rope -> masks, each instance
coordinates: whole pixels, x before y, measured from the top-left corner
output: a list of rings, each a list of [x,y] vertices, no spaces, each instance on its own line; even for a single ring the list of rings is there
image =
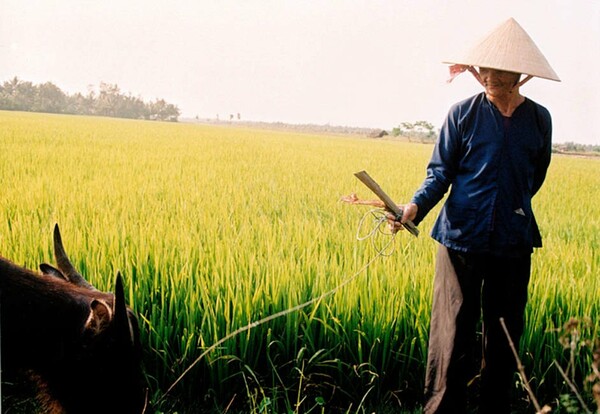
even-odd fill
[[[391,256],[394,251],[394,246],[393,242],[396,235],[387,225],[387,212],[383,209],[372,209],[365,213],[359,222],[356,237],[359,242],[370,238],[373,247],[379,256]],[[377,245],[378,235],[390,236],[392,239],[382,247]],[[366,227],[370,229],[366,234],[361,236],[361,232],[369,216],[371,218],[370,227]],[[389,252],[386,250],[391,247]]]
[[[196,358],[172,384],[157,402],[161,402],[186,375],[209,353],[225,342],[240,334],[248,331],[266,323],[302,309],[320,301],[334,294],[354,280],[381,256],[390,256],[393,252],[393,247],[388,253],[387,249],[393,244],[396,235],[387,229],[385,211],[380,209],[373,209],[366,213],[360,220],[357,232],[357,240],[362,241],[370,238],[375,249],[376,255],[352,275],[330,290],[317,297],[292,307],[273,314],[239,328],[225,336],[209,347]],[[381,248],[375,244],[375,239],[378,234],[387,236],[391,236],[390,241]],[[360,232],[369,216],[372,216],[372,226],[365,236],[360,236]]]

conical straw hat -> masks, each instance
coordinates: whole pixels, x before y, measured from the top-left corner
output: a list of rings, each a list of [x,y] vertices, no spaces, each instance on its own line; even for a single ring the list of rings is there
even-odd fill
[[[518,73],[556,81],[561,81],[532,39],[514,19],[510,18],[491,32],[465,54],[454,59],[446,59],[443,63],[483,67]]]

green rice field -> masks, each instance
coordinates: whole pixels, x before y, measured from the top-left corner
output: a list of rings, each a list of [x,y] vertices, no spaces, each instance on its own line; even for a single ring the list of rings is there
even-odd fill
[[[380,233],[372,240],[357,241],[357,228],[369,207],[344,204],[339,198],[354,192],[361,198],[375,198],[352,174],[364,169],[399,203],[408,201],[423,179],[432,146],[394,140],[262,130],[239,127],[123,120],[0,111],[0,255],[34,270],[42,262],[53,263],[52,228],[58,222],[67,252],[82,274],[100,290],[112,290],[117,270],[124,276],[128,301],[140,318],[150,409],[160,413],[365,413],[418,412],[423,385],[436,244],[429,236],[439,205],[421,224],[418,239],[403,231],[393,241],[393,250],[378,254],[391,239]],[[533,201],[545,246],[534,254],[526,328],[521,345],[521,357],[533,389],[541,402],[557,408],[559,395],[569,393],[555,365],[568,366],[572,354],[561,345],[558,329],[571,318],[582,320],[582,339],[600,337],[600,159],[554,156],[544,187]],[[592,395],[583,378],[591,372],[591,347],[576,347],[572,368],[585,399]],[[515,392],[525,412],[534,412],[523,387],[516,381]],[[279,312],[284,315],[251,325]]]

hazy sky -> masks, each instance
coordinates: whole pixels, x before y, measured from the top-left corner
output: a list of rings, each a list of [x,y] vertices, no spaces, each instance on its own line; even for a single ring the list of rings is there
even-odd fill
[[[523,94],[547,107],[553,115],[555,142],[572,141],[600,145],[599,121],[600,117],[600,0],[364,0],[294,0],[185,0],[0,0],[0,82],[16,77],[36,83],[52,82],[68,93],[87,92],[89,87],[105,81],[147,101],[160,97],[180,107],[183,116],[224,119],[237,112],[246,120],[393,128],[404,121],[426,120],[440,127],[450,105],[482,90],[469,74],[460,75],[453,83],[447,85],[447,66],[440,63],[444,57],[472,43],[511,16],[528,32],[563,82],[534,79],[522,87]]]

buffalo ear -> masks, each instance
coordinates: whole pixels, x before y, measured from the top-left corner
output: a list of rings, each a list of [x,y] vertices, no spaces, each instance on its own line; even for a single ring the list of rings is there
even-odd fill
[[[90,305],[90,313],[87,320],[85,324],[85,330],[90,332],[94,335],[98,334],[105,330],[110,324],[113,317],[113,313],[111,308],[105,301],[97,299],[93,299]]]
[[[45,263],[41,263],[39,267],[41,272],[45,275],[53,277],[61,280],[68,281],[68,279],[61,271],[50,265]]]

